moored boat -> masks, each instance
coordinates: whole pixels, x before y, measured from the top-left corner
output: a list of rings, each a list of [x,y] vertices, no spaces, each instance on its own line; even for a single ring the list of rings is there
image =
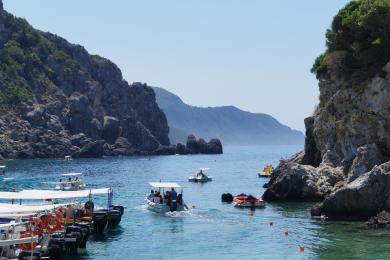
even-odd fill
[[[188,177],[188,180],[191,182],[201,183],[205,183],[213,180],[211,176],[208,176],[204,173],[210,168],[201,168],[196,175]]]
[[[251,195],[240,194],[240,195],[234,197],[233,200],[235,207],[241,207],[258,208],[265,207],[265,203],[261,198],[257,198]]]
[[[62,174],[60,179],[56,182],[44,182],[41,184],[51,185],[55,185],[55,189],[57,190],[70,191],[74,191],[81,190],[85,189],[86,185],[85,184],[79,176],[83,175],[81,174],[83,173],[65,173],[67,174]]]

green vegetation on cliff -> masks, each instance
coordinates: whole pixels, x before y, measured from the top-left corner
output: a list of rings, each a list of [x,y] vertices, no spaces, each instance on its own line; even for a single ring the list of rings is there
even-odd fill
[[[54,44],[33,28],[23,19],[15,17],[7,12],[3,12],[2,17],[5,26],[8,32],[8,36],[2,46],[0,46],[0,98],[2,102],[12,106],[29,99],[34,89],[38,89],[43,93],[49,89],[51,85],[57,82],[56,74],[46,65],[49,59],[54,59],[55,61],[63,64],[65,69],[76,69],[80,68],[79,64],[73,60],[70,56],[56,48]]]
[[[364,69],[368,69],[374,65],[374,72],[378,66],[382,66],[390,59],[390,0],[356,0],[349,3],[343,8],[338,13],[334,18],[330,29],[326,31],[327,47],[326,52],[317,58],[311,71],[319,77],[322,73],[326,71],[326,62],[327,54],[336,51],[346,51],[347,55],[345,61],[346,69],[353,71]]]

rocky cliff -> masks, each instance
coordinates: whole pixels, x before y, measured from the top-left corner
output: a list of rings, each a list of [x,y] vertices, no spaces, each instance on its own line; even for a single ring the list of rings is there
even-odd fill
[[[389,177],[390,173],[388,163],[390,156],[390,31],[388,25],[390,21],[390,0],[363,0],[350,2],[335,16],[331,27],[327,32],[327,51],[316,60],[312,70],[316,74],[319,81],[320,99],[319,104],[311,117],[305,119],[306,130],[305,151],[288,160],[282,161],[275,171],[263,196],[267,201],[280,200],[307,200],[324,201],[314,207],[312,211],[314,215],[324,215],[335,218],[367,218],[390,208]]]
[[[138,83],[128,84],[123,78],[120,69],[110,61],[96,55],[90,55],[82,46],[69,43],[61,37],[34,29],[23,19],[17,18],[5,11],[0,0],[0,155],[5,158],[27,158],[60,157],[67,155],[82,157],[98,157],[103,155],[134,154],[176,154],[176,146],[169,146],[168,133],[169,129],[165,115],[157,105],[153,89],[144,84]],[[188,148],[185,153],[191,153]]]

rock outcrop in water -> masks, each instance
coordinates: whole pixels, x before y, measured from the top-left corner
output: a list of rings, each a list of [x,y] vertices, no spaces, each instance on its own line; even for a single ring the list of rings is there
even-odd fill
[[[267,201],[284,200],[307,200],[324,201],[312,209],[313,215],[326,215],[332,218],[346,219],[357,218],[366,219],[384,210],[389,210],[390,202],[389,184],[390,168],[388,161],[390,157],[390,32],[385,28],[390,19],[390,1],[368,0],[352,1],[334,17],[331,29],[327,33],[328,50],[316,60],[313,69],[319,79],[320,101],[318,106],[311,117],[305,119],[306,130],[305,151],[293,158],[281,162],[274,172],[264,196]]]
[[[103,155],[162,154],[182,153],[182,147],[171,146],[168,137],[169,129],[165,115],[157,105],[154,90],[145,84],[137,83],[129,84],[124,80],[118,67],[110,61],[96,55],[90,55],[82,46],[69,43],[61,37],[34,29],[23,19],[17,18],[3,10],[1,0],[0,1],[0,156],[7,158],[32,158],[61,157],[72,154],[76,157],[99,157]],[[185,147],[184,153],[198,153],[203,151],[193,151]],[[211,152],[215,147],[210,147]]]

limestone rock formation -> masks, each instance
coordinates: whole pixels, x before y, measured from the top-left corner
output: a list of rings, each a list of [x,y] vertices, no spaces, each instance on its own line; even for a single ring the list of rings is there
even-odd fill
[[[380,30],[384,21],[390,21],[390,2],[375,0],[352,1],[337,14],[327,34],[327,51],[316,60],[312,70],[319,80],[320,99],[319,104],[312,115],[305,120],[306,132],[305,149],[299,158],[281,162],[267,186],[264,198],[268,200],[291,200],[312,199],[324,202],[313,208],[312,213],[316,215],[322,214],[336,218],[358,218],[367,219],[383,210],[389,210],[389,196],[390,170],[388,162],[390,158],[390,59],[389,31]]]
[[[70,43],[59,36],[34,29],[25,20],[17,18],[2,9],[2,3],[0,0],[0,55],[1,59],[0,78],[0,156],[7,158],[32,158],[61,157],[72,154],[76,157],[96,157],[104,155],[159,154],[176,154],[176,146],[170,146],[168,135],[169,129],[166,117],[162,110],[158,107],[153,89],[145,84],[139,83],[128,84],[123,78],[120,69],[112,62],[96,55],[90,55],[82,46]],[[204,148],[194,151],[179,146],[179,153],[215,153],[222,152],[221,144],[214,142],[201,144]]]
[[[189,135],[187,139],[186,146],[188,153],[195,154],[219,154],[223,153],[223,148],[221,143],[220,140],[215,138],[210,140],[208,143],[203,139],[202,138],[198,139],[193,135]],[[181,143],[176,146],[181,146]],[[177,150],[182,150],[181,148]]]

